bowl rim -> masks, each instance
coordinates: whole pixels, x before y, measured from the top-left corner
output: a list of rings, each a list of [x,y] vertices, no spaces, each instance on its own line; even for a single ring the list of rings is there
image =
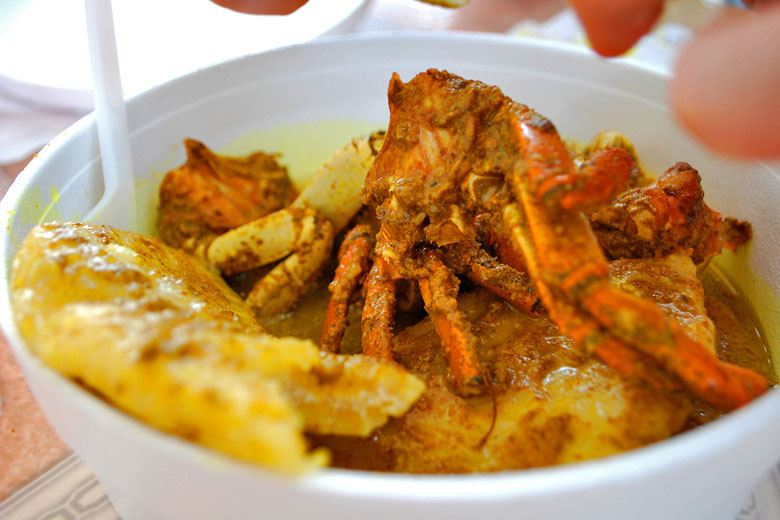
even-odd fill
[[[780,391],[771,390],[763,396],[715,421],[656,443],[610,456],[579,462],[547,467],[489,473],[430,475],[387,473],[327,468],[296,478],[297,484],[310,491],[337,496],[394,499],[401,498],[421,502],[437,500],[460,501],[491,500],[550,494],[610,484],[626,484],[667,470],[671,461],[696,463],[737,445],[753,434],[780,422]],[[161,431],[121,411],[79,387],[47,366],[26,348],[12,317],[10,298],[9,277],[13,261],[9,259],[7,268],[0,279],[0,326],[14,355],[24,370],[33,370],[66,398],[115,427],[123,429],[154,450],[169,450],[174,456],[202,460],[214,467],[221,467],[253,477],[276,476],[272,470],[233,458]],[[421,42],[450,41],[466,44],[477,42],[568,54],[591,55],[590,51],[577,45],[547,40],[521,38],[489,33],[477,33],[404,31],[383,33],[338,35],[239,57],[189,73],[128,98],[128,108],[143,102],[145,95],[184,80],[190,80],[211,69],[238,66],[247,59],[263,55],[283,53],[302,48],[389,42],[401,39]],[[16,179],[0,203],[0,256],[5,262],[8,254],[8,237],[14,204],[40,168],[44,167],[51,154],[79,134],[94,131],[94,113],[90,113],[61,133],[41,150]],[[642,70],[662,83],[671,76],[664,70],[628,59],[613,60],[614,67]],[[766,469],[777,461],[766,461]]]

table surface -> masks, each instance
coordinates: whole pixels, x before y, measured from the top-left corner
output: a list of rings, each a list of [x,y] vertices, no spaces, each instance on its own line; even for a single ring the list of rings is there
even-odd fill
[[[92,518],[116,518],[116,515],[86,466],[71,453],[44,418],[29,390],[4,338],[0,337],[0,517],[29,518],[43,513],[31,508],[31,495],[47,484],[53,489],[67,490],[73,500],[91,497],[88,509]],[[504,32],[523,20],[544,21],[565,8],[565,0],[476,0],[457,11],[425,5],[412,0],[371,0],[351,29],[355,32],[368,32],[378,30],[458,30]],[[667,18],[675,19],[694,30],[711,18],[715,10],[714,4],[701,4],[677,1],[670,4],[667,10]],[[0,196],[4,192],[29,159],[24,159],[10,164],[0,165]],[[749,500],[740,518],[755,518]],[[67,482],[81,490],[77,494],[65,484]],[[60,502],[68,503],[60,497]]]

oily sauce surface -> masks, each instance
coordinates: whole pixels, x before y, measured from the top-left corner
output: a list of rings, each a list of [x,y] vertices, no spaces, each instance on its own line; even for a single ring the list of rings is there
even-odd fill
[[[332,466],[354,469],[418,473],[457,473],[531,468],[578,461],[614,454],[655,442],[715,419],[721,414],[683,392],[670,394],[624,379],[598,361],[580,352],[547,318],[531,318],[481,288],[467,289],[458,301],[481,341],[479,359],[492,375],[492,395],[464,399],[457,395],[434,328],[424,314],[401,315],[395,345],[395,360],[428,383],[427,391],[405,416],[392,420],[367,438],[336,436],[309,436],[312,446],[329,448],[333,456]],[[703,276],[704,304],[715,326],[715,346],[720,357],[758,371],[773,383],[777,383],[767,347],[747,306],[736,297],[722,278],[710,268]],[[273,334],[306,337],[318,342],[328,297],[327,272],[302,300],[295,311],[262,323]],[[343,353],[360,352],[360,305],[354,305],[350,312],[350,323],[343,344]]]

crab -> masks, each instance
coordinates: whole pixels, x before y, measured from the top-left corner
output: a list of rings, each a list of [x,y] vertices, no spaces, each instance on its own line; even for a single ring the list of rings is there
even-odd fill
[[[721,361],[703,345],[688,337],[680,326],[655,305],[623,291],[609,279],[607,260],[587,218],[612,202],[637,175],[636,158],[626,146],[595,146],[576,164],[551,122],[535,111],[504,96],[498,88],[432,69],[404,84],[396,73],[389,85],[390,122],[384,143],[366,178],[363,193],[364,202],[374,210],[381,225],[374,245],[370,231],[362,227],[349,234],[342,247],[323,335],[323,347],[335,351],[345,303],[364,278],[365,301],[362,320],[363,350],[365,354],[392,360],[392,336],[395,288],[400,280],[415,280],[447,356],[455,384],[462,397],[482,394],[490,382],[477,357],[478,342],[457,307],[458,274],[472,275],[481,267],[501,266],[518,284],[517,303],[533,312],[537,296],[560,331],[617,371],[665,389],[676,390],[682,387],[719,409],[731,411],[766,391],[767,380],[753,372]],[[654,186],[634,188],[650,197],[663,181]],[[716,228],[713,215],[702,209],[701,215],[711,217],[708,229]],[[720,239],[710,242],[709,250],[724,243]],[[500,260],[491,257],[486,250],[495,249]],[[674,193],[666,193],[668,202],[674,200]]]
[[[285,170],[283,177],[277,174],[282,168],[275,163],[276,187],[259,175],[243,173],[262,159],[275,157],[257,152],[244,159],[217,156],[195,141],[187,140],[188,161],[182,168],[169,172],[161,185],[158,229],[166,243],[191,251],[222,276],[230,276],[275,263],[274,267],[254,285],[245,300],[259,318],[276,315],[290,310],[320,272],[331,252],[334,238],[362,207],[360,192],[366,172],[372,163],[382,141],[384,133],[376,132],[352,140],[334,154],[313,176],[309,182],[294,199],[288,195],[292,190]],[[214,221],[227,214],[240,213],[234,209],[251,206],[254,211],[246,211],[229,226],[216,226]],[[182,214],[187,226],[176,221],[177,212]],[[231,189],[238,184],[242,190]],[[184,187],[173,188],[178,183]]]
[[[689,250],[692,261],[699,266],[706,266],[710,259],[724,248],[733,250],[750,239],[752,233],[750,224],[733,218],[726,218],[706,205],[699,172],[687,163],[680,161],[668,169],[654,182],[647,186],[634,188],[621,194],[612,202],[596,209],[587,216],[599,242],[608,258],[662,256],[678,250]]]
[[[684,388],[722,410],[737,408],[765,391],[768,383],[756,373],[719,361],[710,350],[690,338],[655,305],[623,292],[609,280],[606,257],[655,255],[665,251],[686,250],[702,265],[723,247],[734,248],[749,237],[749,225],[722,217],[703,203],[699,173],[681,162],[648,186],[630,141],[615,132],[600,133],[575,159],[548,119],[503,95],[499,89],[432,69],[405,83],[395,74],[389,85],[390,123],[386,133],[356,139],[335,154],[289,206],[244,224],[200,244],[197,251],[215,269],[227,276],[279,261],[249,294],[247,301],[260,317],[287,312],[306,290],[330,254],[334,236],[352,222],[364,203],[375,215],[375,222],[362,222],[344,234],[321,338],[322,349],[338,353],[349,307],[363,287],[362,342],[364,355],[393,361],[393,322],[397,301],[420,295],[448,357],[454,386],[464,398],[489,391],[490,378],[478,360],[479,342],[458,308],[459,275],[469,278],[530,314],[546,311],[563,333],[619,372],[671,391]]]
[[[171,171],[164,177],[159,190],[159,209],[157,217],[157,227],[161,238],[169,245],[191,252],[201,243],[209,241],[227,231],[285,207],[295,199],[296,193],[285,168],[278,163],[274,155],[258,152],[243,158],[228,157],[217,155],[201,142],[193,139],[185,139],[184,144],[187,156],[185,164]]]

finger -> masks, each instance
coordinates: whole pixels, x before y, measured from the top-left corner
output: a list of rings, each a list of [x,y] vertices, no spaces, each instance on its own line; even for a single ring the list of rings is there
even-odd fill
[[[640,37],[649,32],[662,13],[664,0],[570,0],[571,5],[577,12],[590,41],[592,48],[597,52],[605,56],[616,56],[627,51],[637,42]]]
[[[773,3],[778,3],[778,0],[742,0],[742,3],[749,7],[753,8],[757,8],[769,5]]]
[[[681,122],[706,145],[726,155],[747,158],[780,158],[780,30],[780,2],[754,12],[745,12],[728,20],[720,20],[701,34],[681,55],[678,61],[671,91],[671,102]]]
[[[275,15],[286,15],[292,13],[306,3],[308,0],[211,0],[216,4],[229,9],[240,12],[250,14]]]

